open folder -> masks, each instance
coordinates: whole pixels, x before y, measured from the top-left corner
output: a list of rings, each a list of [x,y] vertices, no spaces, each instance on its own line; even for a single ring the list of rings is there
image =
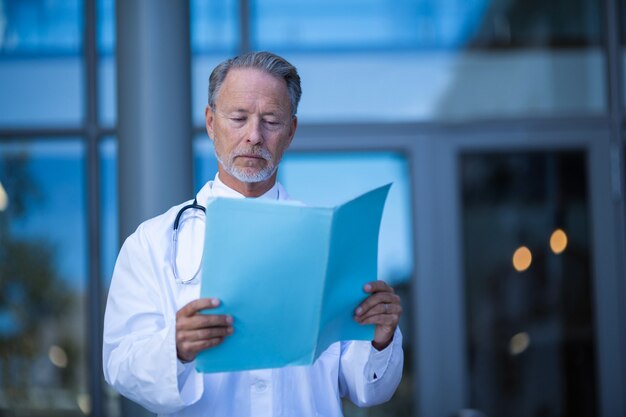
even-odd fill
[[[196,370],[203,372],[220,372],[272,368],[295,365],[310,365],[334,342],[345,340],[373,340],[375,326],[358,324],[353,318],[355,309],[367,296],[363,288],[366,283],[377,279],[377,256],[379,228],[384,205],[391,183],[375,189],[336,207],[311,207],[267,200],[215,198],[209,201],[206,208],[206,230],[203,260],[201,297],[218,297],[222,301],[218,308],[204,311],[209,314],[230,314],[234,319],[234,332],[219,345],[201,352],[196,359]]]

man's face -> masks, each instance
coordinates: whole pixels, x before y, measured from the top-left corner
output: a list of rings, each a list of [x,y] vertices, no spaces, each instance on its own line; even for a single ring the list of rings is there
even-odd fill
[[[217,95],[214,110],[207,106],[205,113],[207,131],[214,144],[215,151],[221,166],[220,175],[229,175],[231,180],[243,183],[256,183],[273,179],[282,156],[294,136],[298,120],[291,116],[291,108],[287,85],[284,81],[258,69],[230,69]]]

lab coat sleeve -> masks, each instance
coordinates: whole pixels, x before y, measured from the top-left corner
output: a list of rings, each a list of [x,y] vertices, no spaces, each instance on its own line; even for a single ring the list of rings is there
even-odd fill
[[[391,398],[400,382],[402,375],[403,362],[402,335],[397,327],[390,345],[381,351],[376,350],[369,341],[350,341],[341,343],[341,351],[339,381],[340,393],[342,397],[348,396],[353,403],[360,407],[377,405],[387,401]]]
[[[167,297],[168,289],[162,280],[168,276],[157,269],[166,267],[163,259],[155,259],[160,255],[150,249],[150,242],[142,226],[126,240],[122,248],[115,267],[108,298],[104,322],[103,355],[104,376],[107,382],[126,397],[157,413],[173,413],[199,400],[202,394],[203,386],[202,378],[192,368],[191,364],[183,364],[177,359],[175,337],[175,309]]]

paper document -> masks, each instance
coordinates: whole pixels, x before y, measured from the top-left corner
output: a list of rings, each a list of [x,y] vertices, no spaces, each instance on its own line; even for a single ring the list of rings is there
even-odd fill
[[[375,325],[361,325],[353,320],[354,310],[369,295],[362,289],[366,283],[377,279],[378,234],[384,205],[391,183],[368,192],[337,207],[310,207],[268,200],[215,198],[209,201],[206,208],[206,231],[203,261],[201,297],[218,297],[221,301],[219,308],[207,310],[208,314],[230,314],[234,319],[234,332],[220,345],[201,352],[196,358],[196,370],[203,372],[220,372],[272,368],[294,365],[311,365],[331,343],[343,340],[373,340]]]

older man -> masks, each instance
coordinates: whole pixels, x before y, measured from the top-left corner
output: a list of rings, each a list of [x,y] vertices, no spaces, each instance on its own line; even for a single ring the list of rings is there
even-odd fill
[[[354,319],[361,324],[375,324],[375,337],[371,342],[347,341],[331,345],[313,365],[228,373],[204,374],[195,371],[193,362],[199,352],[216,346],[235,331],[232,316],[199,313],[219,306],[220,300],[199,298],[199,269],[204,228],[199,211],[210,197],[289,199],[285,190],[276,180],[277,168],[297,129],[297,108],[301,94],[300,79],[295,68],[283,58],[267,52],[245,54],[216,66],[210,77],[209,102],[205,112],[207,133],[213,142],[218,162],[218,174],[199,191],[190,210],[184,210],[191,202],[184,203],[142,224],[124,243],[116,263],[105,314],[103,355],[105,379],[122,394],[160,415],[197,416],[342,416],[340,397],[348,396],[358,406],[374,405],[389,400],[401,379],[403,356],[398,321],[402,311],[398,297],[388,285],[381,281],[370,282],[364,289],[369,295],[355,310]],[[179,232],[176,244],[172,238],[174,222]]]

